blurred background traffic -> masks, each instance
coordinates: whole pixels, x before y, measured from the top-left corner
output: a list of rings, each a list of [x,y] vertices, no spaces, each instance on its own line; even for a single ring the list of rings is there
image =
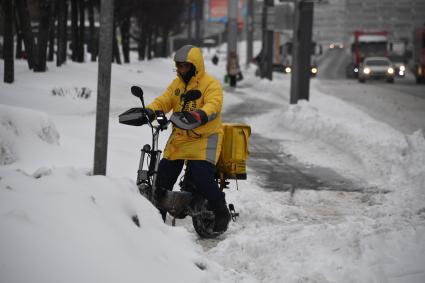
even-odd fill
[[[189,43],[207,48],[218,47],[218,53],[230,51],[219,47],[229,42],[229,8],[232,1],[237,1],[237,42],[247,41],[246,49],[242,51],[237,46],[237,52],[247,57],[242,60],[258,64],[258,75],[272,79],[272,75],[264,75],[268,68],[280,73],[290,74],[293,67],[293,35],[296,28],[297,6],[301,3],[312,3],[313,10],[310,63],[310,77],[328,78],[355,78],[362,82],[377,78],[384,78],[389,82],[403,78],[413,76],[416,83],[424,82],[425,68],[425,0],[318,0],[312,1],[266,0],[114,0],[113,61],[118,64],[130,62],[129,50],[138,52],[139,60],[149,60],[156,57],[167,57],[180,46]],[[0,54],[2,58],[27,59],[30,69],[42,72],[46,70],[46,61],[56,60],[58,66],[69,60],[78,62],[96,61],[98,51],[100,0],[9,0],[0,2]],[[362,65],[366,57],[388,58],[389,62],[384,75]],[[272,66],[262,66],[261,61],[267,57],[272,57]],[[5,81],[14,81],[6,68],[11,64],[5,64]],[[254,50],[251,42],[260,42],[260,50]],[[272,34],[272,39],[267,39],[266,33]]]

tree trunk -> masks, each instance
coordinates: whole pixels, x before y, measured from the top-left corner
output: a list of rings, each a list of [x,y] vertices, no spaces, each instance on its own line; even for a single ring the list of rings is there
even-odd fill
[[[17,31],[17,38],[16,51],[15,58],[17,59],[21,59],[23,58],[22,53],[23,55],[23,40],[22,35],[21,33]]]
[[[168,38],[169,30],[168,31],[167,27],[163,27],[162,32],[162,37],[161,50],[160,55],[161,53],[161,57],[167,57],[168,53],[167,55]]]
[[[47,46],[49,34],[50,11],[50,7],[51,3],[50,0],[42,0],[39,5],[40,9],[39,29],[39,33],[37,41],[37,64],[35,64],[34,69],[35,72],[46,72],[46,60]]]
[[[58,20],[57,43],[57,50],[56,65],[59,66],[63,64],[66,60],[67,37],[67,13],[68,9],[67,0],[58,0],[57,7]]]
[[[3,52],[4,64],[4,83],[13,83],[14,79],[14,59],[13,48],[14,46],[13,27],[14,17],[13,0],[3,0],[4,18],[4,48]]]
[[[91,54],[91,61],[94,62],[96,61],[98,50],[98,39],[95,28],[94,13],[94,9],[93,0],[89,0],[88,3],[88,16],[89,22],[90,28],[89,26],[90,32],[89,47],[89,51]]]
[[[55,1],[51,2],[50,12],[49,31],[49,48],[47,60],[51,62],[52,61],[54,60],[54,55],[55,35],[55,24],[57,12],[57,6],[55,3]]]
[[[141,61],[145,60],[145,56],[146,50],[145,46],[146,46],[144,42],[145,41],[144,38],[145,38],[142,34],[142,38],[137,43],[137,48],[139,55],[139,61]]]
[[[149,27],[147,34],[147,44],[146,42],[147,48],[147,59],[150,60],[152,59],[152,41],[153,33],[151,28]]]
[[[72,33],[71,40],[71,47],[72,51],[71,60],[73,61],[77,61],[78,56],[77,55],[79,37],[78,28],[78,5],[77,0],[71,0],[71,35]]]
[[[85,36],[85,7],[84,0],[79,0],[78,10],[79,18],[79,32],[77,48],[77,62],[84,62],[84,58],[85,50],[84,52]]]
[[[21,29],[18,18],[17,10],[15,4],[14,11],[14,17],[15,29],[17,37],[16,45],[15,58],[18,59],[22,59],[23,49],[23,39]]]
[[[151,55],[151,59],[153,56],[153,58],[157,57],[158,50],[157,49],[158,30],[158,28],[156,25],[154,28],[152,41],[151,42],[152,48],[151,46],[151,51],[153,51],[153,55]]]
[[[122,50],[124,59],[124,63],[130,63],[130,39],[129,35],[130,29],[130,20],[131,19],[127,18],[121,24],[120,28],[122,40]]]
[[[187,17],[188,23],[187,21],[188,27],[188,42],[191,43],[192,41],[192,10],[193,0],[189,0],[188,3],[188,8],[187,12],[188,18]]]
[[[119,53],[118,41],[116,35],[116,23],[114,19],[113,30],[113,62],[114,60],[117,64],[121,64],[120,51]]]
[[[21,27],[22,33],[24,40],[26,55],[28,59],[28,64],[30,69],[33,69],[36,62],[35,49],[35,45],[34,36],[32,31],[30,17],[28,8],[26,0],[16,0],[16,5],[18,12],[19,18],[19,22]]]
[[[138,47],[139,61],[141,61],[145,59],[146,49],[146,34],[145,36],[146,24],[141,20],[139,20],[140,32],[139,34]]]

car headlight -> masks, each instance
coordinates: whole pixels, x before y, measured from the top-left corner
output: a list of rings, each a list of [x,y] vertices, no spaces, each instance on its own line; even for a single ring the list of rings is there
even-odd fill
[[[404,72],[405,70],[405,66],[403,65],[402,64],[399,68],[399,70]]]
[[[370,74],[370,69],[368,68],[364,68],[363,71],[364,74]]]
[[[285,70],[286,73],[291,73],[291,68],[290,67],[286,67]]]
[[[316,67],[312,67],[314,68],[311,68],[311,72],[314,74],[317,74],[318,70]]]
[[[387,71],[388,73],[389,74],[394,74],[394,70],[391,66],[390,69],[389,67]]]

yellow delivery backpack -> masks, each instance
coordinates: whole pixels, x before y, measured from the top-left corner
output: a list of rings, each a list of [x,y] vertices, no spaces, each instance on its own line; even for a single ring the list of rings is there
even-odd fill
[[[221,153],[217,165],[218,174],[226,179],[247,179],[246,168],[246,163],[249,153],[248,147],[249,145],[249,137],[251,133],[251,129],[249,125],[232,123],[223,123],[223,129],[224,133]]]

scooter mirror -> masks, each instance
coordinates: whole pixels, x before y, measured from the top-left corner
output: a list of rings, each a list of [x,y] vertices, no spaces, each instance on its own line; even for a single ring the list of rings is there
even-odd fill
[[[201,91],[197,90],[189,90],[184,96],[184,100],[185,104],[187,102],[196,100],[201,97]]]
[[[132,86],[131,89],[132,94],[135,96],[140,98],[141,100],[143,97],[143,90],[138,86]]]

